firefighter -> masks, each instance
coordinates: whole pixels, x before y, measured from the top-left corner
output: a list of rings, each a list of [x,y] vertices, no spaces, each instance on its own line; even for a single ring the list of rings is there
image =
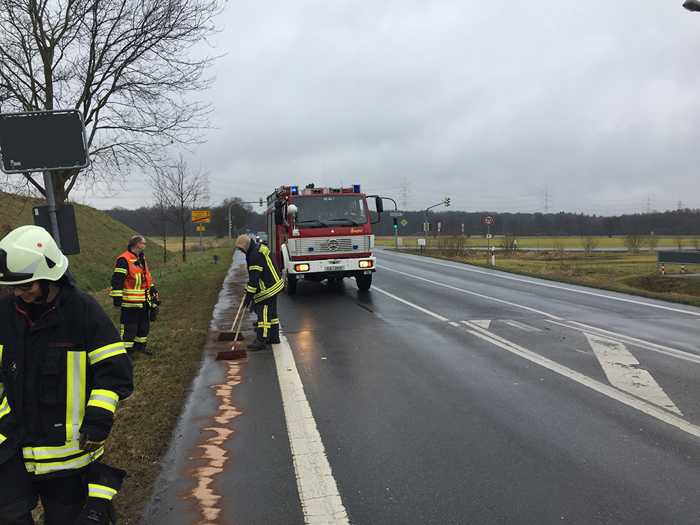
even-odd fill
[[[117,259],[112,278],[110,295],[113,299],[114,307],[121,307],[120,333],[124,342],[127,352],[140,351],[148,355],[153,355],[147,347],[148,337],[150,329],[150,322],[156,320],[160,299],[147,264],[144,252],[146,244],[145,238],[139,234],[130,238],[127,248]]]
[[[258,318],[256,333],[256,340],[248,346],[248,350],[255,351],[266,349],[271,344],[279,344],[279,320],[277,314],[277,296],[283,289],[284,283],[270,257],[270,250],[266,245],[257,243],[249,235],[240,235],[236,242],[236,247],[245,253],[249,276],[249,280],[246,286],[245,307],[253,304]]]
[[[119,489],[125,473],[100,462],[119,401],[129,396],[133,390],[131,362],[112,322],[96,301],[77,287],[67,272],[68,260],[45,229],[35,226],[21,226],[0,240],[0,283],[14,292],[0,295],[0,523],[7,525],[33,525],[31,512],[41,499],[46,525],[109,525],[115,520],[111,500]]]

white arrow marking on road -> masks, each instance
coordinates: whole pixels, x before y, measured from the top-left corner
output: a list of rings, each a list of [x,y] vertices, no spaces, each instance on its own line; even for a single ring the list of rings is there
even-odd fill
[[[275,362],[279,381],[293,461],[297,479],[297,484],[306,525],[349,525],[349,520],[329,464],[322,441],[302,384],[289,343],[285,337],[280,335],[281,345],[273,345]]]
[[[491,324],[491,320],[472,320],[471,322],[481,327],[486,330],[488,330],[489,329]]]
[[[640,363],[626,348],[623,343],[583,332],[587,339],[611,384],[615,387],[675,413],[679,415],[684,415],[677,407],[648,371],[638,367]]]

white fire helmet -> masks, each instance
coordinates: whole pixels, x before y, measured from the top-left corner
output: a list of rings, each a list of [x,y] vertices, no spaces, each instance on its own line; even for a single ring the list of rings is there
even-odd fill
[[[68,259],[60,250],[51,235],[43,228],[36,226],[29,225],[17,228],[5,236],[0,242],[0,285],[17,285],[24,284],[39,280],[58,281],[67,271],[69,263]]]

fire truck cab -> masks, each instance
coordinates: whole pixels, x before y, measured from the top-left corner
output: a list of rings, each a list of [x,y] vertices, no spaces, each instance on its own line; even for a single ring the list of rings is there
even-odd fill
[[[297,186],[282,186],[267,197],[267,214],[268,242],[274,261],[283,272],[287,291],[290,295],[296,294],[298,279],[317,281],[328,280],[332,283],[340,283],[345,277],[354,277],[360,290],[369,290],[372,282],[372,275],[375,271],[376,259],[373,254],[375,240],[372,231],[372,224],[378,222],[383,209],[381,198],[376,197],[376,218],[373,222],[367,203],[367,196],[361,192],[359,185],[346,188],[318,188],[311,184],[302,189]]]

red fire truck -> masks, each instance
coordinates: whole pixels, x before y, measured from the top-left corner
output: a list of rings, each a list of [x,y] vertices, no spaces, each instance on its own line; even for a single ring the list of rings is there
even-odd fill
[[[359,185],[347,188],[318,188],[311,184],[302,189],[297,186],[283,186],[275,190],[267,199],[268,243],[276,264],[283,270],[287,292],[291,295],[296,293],[298,279],[317,281],[327,280],[338,284],[346,277],[354,277],[360,290],[370,290],[377,259],[373,256],[374,242],[371,225],[379,221],[379,215],[384,211],[381,197],[375,197],[377,216],[373,222],[367,203],[368,197],[362,193]]]

